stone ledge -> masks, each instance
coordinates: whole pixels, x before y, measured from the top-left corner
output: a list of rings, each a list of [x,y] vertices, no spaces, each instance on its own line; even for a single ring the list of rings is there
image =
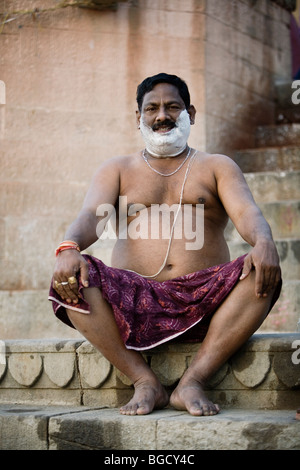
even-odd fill
[[[117,409],[111,409],[80,407],[49,407],[10,405],[3,405],[0,410],[0,432],[2,437],[0,445],[1,450],[101,450],[106,452],[99,454],[101,464],[104,458],[113,454],[108,450],[137,450],[144,451],[143,458],[148,456],[151,450],[191,450],[190,455],[199,450],[300,450],[300,424],[295,418],[295,410],[271,410],[265,411],[239,409],[221,411],[218,415],[207,417],[194,417],[185,412],[168,409],[157,411],[145,416],[122,416]]]
[[[273,236],[275,240],[282,239],[298,239],[300,231],[300,201],[296,199],[297,200],[286,200],[262,203],[258,201],[258,205],[267,221],[270,225],[272,230]],[[230,219],[225,229],[225,236],[227,241],[240,241],[242,240],[241,236]]]
[[[46,405],[93,406],[118,407],[132,396],[133,391],[131,383],[85,340],[58,340],[9,340],[1,342],[0,359],[0,402],[5,403]],[[229,360],[211,380],[208,395],[223,407],[243,408],[292,409],[299,407],[300,370],[299,360],[300,354],[300,334],[255,334],[240,351]],[[169,391],[174,387],[188,366],[199,345],[195,344],[167,344],[146,352],[145,357],[152,368]]]
[[[277,147],[293,145],[299,146],[300,142],[300,123],[287,123],[289,124],[274,125],[262,126],[258,126],[255,133],[256,145],[259,147]]]
[[[268,147],[240,150],[235,152],[234,159],[244,173],[249,173],[253,172],[256,173],[270,171],[276,172],[287,171],[300,171],[300,153],[299,144],[293,145],[283,144],[285,145],[279,146],[273,145]]]

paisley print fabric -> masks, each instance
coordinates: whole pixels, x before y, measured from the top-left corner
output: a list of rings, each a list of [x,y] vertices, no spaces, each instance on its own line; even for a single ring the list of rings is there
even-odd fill
[[[89,265],[89,287],[97,287],[102,291],[102,295],[112,307],[116,322],[123,340],[128,349],[146,350],[171,340],[178,342],[202,341],[207,331],[211,317],[239,280],[243,267],[244,255],[233,261],[181,276],[174,279],[161,282],[151,279],[145,278],[138,274],[122,269],[108,267],[100,260],[89,255],[83,255]],[[83,295],[83,287],[79,279],[80,298],[78,304],[70,305],[62,300],[54,290],[51,283],[49,298],[52,303],[54,312],[59,319],[72,327],[66,312],[66,308],[75,310],[84,314],[89,314],[89,306]],[[273,306],[279,295],[278,291],[273,299]]]

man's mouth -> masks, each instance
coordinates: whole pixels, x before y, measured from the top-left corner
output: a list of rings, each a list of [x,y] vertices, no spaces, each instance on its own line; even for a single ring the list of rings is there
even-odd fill
[[[161,123],[153,125],[152,129],[155,133],[156,132],[163,134],[169,132],[175,127],[175,123],[173,122],[168,121],[168,122]]]

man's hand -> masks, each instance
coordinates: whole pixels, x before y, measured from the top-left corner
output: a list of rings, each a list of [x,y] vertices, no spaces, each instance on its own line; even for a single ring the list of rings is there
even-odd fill
[[[78,297],[79,293],[78,288],[78,283],[76,277],[77,273],[80,273],[81,280],[84,287],[88,287],[88,264],[80,253],[75,250],[72,249],[66,250],[58,254],[53,276],[53,287],[63,300],[65,300],[69,303],[78,303]]]
[[[281,270],[279,264],[279,257],[274,242],[269,240],[257,242],[256,244],[245,258],[242,275],[240,276],[240,280],[244,279],[248,276],[252,269],[255,269],[256,273],[255,278],[255,294],[258,298],[263,297],[267,297],[269,293],[275,289],[281,278]]]

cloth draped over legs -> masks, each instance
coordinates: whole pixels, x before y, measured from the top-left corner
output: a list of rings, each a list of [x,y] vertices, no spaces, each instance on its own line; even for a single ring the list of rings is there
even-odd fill
[[[88,263],[89,269],[89,287],[96,287],[100,289],[105,300],[111,305],[117,325],[124,343],[128,349],[143,350],[149,349],[171,340],[178,342],[198,342],[204,339],[212,316],[237,283],[242,272],[245,255],[227,263],[215,266],[199,271],[161,282],[143,277],[131,271],[106,266],[102,261],[89,255],[83,255]],[[82,284],[79,278],[79,300],[77,304],[67,304],[50,285],[49,299],[52,303],[55,315],[63,322],[73,327],[67,315],[66,308],[86,314],[90,313],[89,306],[84,297]],[[272,298],[271,308],[279,297],[280,285]]]

